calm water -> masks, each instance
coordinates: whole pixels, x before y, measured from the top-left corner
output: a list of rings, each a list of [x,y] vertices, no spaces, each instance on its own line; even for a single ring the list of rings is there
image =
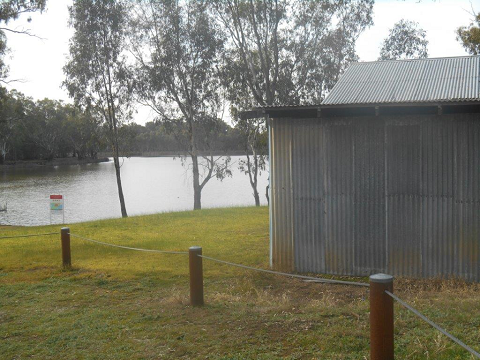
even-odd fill
[[[53,212],[49,211],[49,194],[62,194],[65,198],[65,222],[70,223],[121,216],[113,162],[107,163],[54,167],[35,169],[17,169],[7,172],[0,172],[0,208],[8,202],[8,212],[0,212],[0,225],[42,225],[62,222],[61,211]],[[193,209],[193,190],[191,172],[187,173],[180,160],[169,157],[159,158],[125,158],[121,169],[122,181],[128,215],[148,214],[162,212],[189,210]],[[202,190],[202,208],[238,206],[254,206],[254,199],[247,175],[242,173],[233,165],[233,177],[221,181],[212,178]],[[268,180],[268,174],[263,172],[259,179],[259,190],[262,204],[266,204],[265,190]],[[241,157],[232,157],[232,163],[238,161]]]

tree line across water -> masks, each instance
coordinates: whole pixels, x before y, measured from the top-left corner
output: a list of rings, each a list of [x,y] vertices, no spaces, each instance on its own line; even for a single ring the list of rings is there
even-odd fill
[[[259,206],[258,175],[265,167],[267,125],[263,118],[243,119],[238,113],[252,108],[280,105],[319,104],[351,61],[359,60],[355,49],[357,39],[364,30],[373,24],[373,0],[310,0],[177,0],[74,0],[69,10],[69,24],[74,29],[69,45],[69,56],[64,67],[65,80],[63,84],[74,102],[72,107],[47,100],[34,103],[32,113],[46,114],[35,117],[42,140],[33,135],[38,130],[23,128],[27,147],[21,151],[11,144],[18,138],[10,136],[4,147],[5,155],[13,147],[15,156],[33,156],[35,147],[41,156],[55,156],[55,151],[49,149],[57,135],[45,121],[47,114],[62,114],[67,107],[65,131],[70,131],[70,142],[57,150],[93,155],[103,146],[109,146],[114,160],[122,216],[128,216],[121,181],[120,156],[125,148],[146,150],[154,146],[181,149],[190,159],[194,196],[194,209],[200,209],[202,189],[214,177],[221,179],[231,174],[229,157],[220,157],[214,152],[223,147],[242,148],[247,156],[240,163],[241,170],[248,175],[255,201]],[[402,21],[394,25],[384,42],[380,54],[380,60],[427,56],[426,33],[414,22]],[[21,14],[45,10],[46,0],[5,0],[0,5],[0,23],[6,24]],[[136,102],[150,107],[156,113],[156,122],[144,126],[128,125]],[[457,36],[467,50],[474,53],[478,47],[470,47],[471,43],[477,41],[479,18],[468,28],[459,28]],[[1,27],[0,32],[0,55],[6,54],[5,33],[9,27]],[[13,129],[13,124],[0,115],[2,133]],[[235,124],[233,130],[222,121],[225,108]],[[6,66],[0,56],[0,77],[6,79]]]
[[[97,159],[98,153],[109,153],[108,131],[100,115],[93,113],[94,109],[84,110],[71,104],[67,104],[61,101],[46,99],[35,101],[14,90],[8,92],[3,89],[0,95],[0,116],[3,120],[0,124],[0,164],[14,164],[21,160],[51,160],[58,158]],[[134,123],[124,123],[119,125],[119,146],[120,154],[124,156],[162,154],[180,155],[185,153],[186,148],[180,139],[173,134],[164,123],[157,121],[147,122],[144,126]],[[240,129],[234,128],[222,121],[218,121],[210,139],[211,145],[210,149],[218,154],[243,154],[246,146],[246,139]],[[207,150],[206,144],[201,144],[201,149]]]

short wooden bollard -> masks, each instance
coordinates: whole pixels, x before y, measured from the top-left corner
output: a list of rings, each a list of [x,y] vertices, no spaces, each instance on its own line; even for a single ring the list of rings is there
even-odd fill
[[[70,229],[67,227],[65,227],[61,229],[61,237],[62,253],[62,257],[63,267],[66,268],[70,268],[71,266],[71,259],[70,238]]]
[[[190,283],[190,302],[192,306],[200,306],[204,305],[203,280],[203,270],[202,257],[197,255],[202,255],[202,248],[197,246],[189,247],[189,261]]]
[[[393,293],[393,276],[384,274],[375,274],[370,277],[370,332],[371,360],[394,360],[394,322],[393,299],[384,291],[387,290]]]

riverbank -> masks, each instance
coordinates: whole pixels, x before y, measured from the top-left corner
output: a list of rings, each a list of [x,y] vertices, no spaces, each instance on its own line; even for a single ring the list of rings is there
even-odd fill
[[[152,151],[148,152],[131,152],[126,155],[122,154],[121,156],[134,157],[187,157],[190,155],[186,152],[174,151]],[[211,155],[216,157],[221,156],[246,156],[245,151],[226,151],[216,150],[211,153]],[[198,154],[200,156],[209,156],[210,153],[199,151]],[[102,152],[98,155],[105,156],[112,156],[107,152]]]
[[[81,159],[68,157],[70,158],[59,158],[51,160],[27,160],[11,161],[7,161],[3,164],[0,165],[0,170],[6,170],[18,168],[33,168],[54,166],[73,165],[78,165],[95,163],[108,162],[110,158],[106,157],[102,157],[94,159],[90,158]]]
[[[71,244],[73,270],[62,270],[59,230],[57,226],[0,229],[0,236],[6,236],[54,232],[58,234],[33,238],[3,239],[0,248],[0,330],[2,358],[78,359],[83,358],[130,360],[145,359],[361,359],[369,357],[369,313],[368,290],[364,288],[315,283],[260,273],[203,260],[206,305],[200,309],[189,306],[188,256],[184,254],[156,254],[103,246],[72,237]],[[202,246],[204,255],[253,267],[269,269],[268,207],[248,207],[168,213],[74,224],[69,226],[72,234],[123,246],[161,250],[184,251],[195,245]],[[466,343],[479,350],[480,302],[480,285],[450,280],[425,280],[395,279],[395,293]],[[411,313],[395,304],[395,356],[400,359],[472,359],[465,351]]]

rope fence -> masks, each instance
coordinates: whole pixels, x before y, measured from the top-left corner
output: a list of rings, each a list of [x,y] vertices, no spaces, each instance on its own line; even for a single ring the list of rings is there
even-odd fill
[[[302,279],[305,280],[309,280],[313,282],[348,285],[367,287],[369,287],[368,283],[338,280],[323,278],[306,276],[270,270],[252,267],[222,260],[203,255],[196,255],[208,260],[236,267],[264,273]],[[139,248],[123,246],[104,242],[81,236],[73,233],[69,233],[70,236],[86,241],[102,245],[118,248],[137,251],[166,254],[177,254],[188,255],[189,253],[185,251],[171,251]]]
[[[409,310],[433,327],[456,343],[464,349],[469,352],[476,357],[480,359],[480,353],[476,351],[451,334],[429,319],[414,308],[389,291],[385,291],[387,295],[391,297],[407,309]]]
[[[258,272],[306,280],[311,282],[366,287],[370,289],[370,350],[371,360],[387,360],[394,359],[394,318],[393,299],[456,343],[475,357],[480,359],[480,353],[476,351],[429,319],[397,296],[393,294],[393,276],[382,274],[377,274],[370,276],[370,282],[366,283],[300,275],[258,268],[214,258],[202,254],[202,248],[197,246],[190,247],[188,251],[176,251],[148,249],[124,246],[100,241],[71,233],[69,228],[61,228],[62,257],[63,265],[66,269],[71,267],[70,237],[101,245],[128,250],[152,253],[189,255],[190,295],[190,303],[194,306],[204,306],[203,277],[203,259],[235,267]],[[1,237],[0,239],[5,239],[40,236],[59,235],[53,233],[35,234]]]
[[[36,234],[20,235],[8,236],[4,236],[0,237],[0,239],[9,239],[20,238],[37,237],[43,236],[58,235],[58,232],[52,232],[50,233]]]
[[[277,275],[306,280],[310,280],[312,282],[325,283],[334,284],[349,285],[365,287],[369,287],[368,283],[338,280],[317,277],[313,277],[281,272],[271,270],[256,268],[244,265],[221,260],[207,256],[203,255],[197,255],[203,258],[211,261],[249,270]]]
[[[147,249],[131,247],[124,246],[107,243],[92,239],[84,237],[71,233],[69,233],[70,236],[86,241],[102,245],[118,248],[136,251],[148,252],[152,253],[171,254],[178,254],[187,255],[188,253],[189,252],[183,251],[170,251],[151,249]]]

